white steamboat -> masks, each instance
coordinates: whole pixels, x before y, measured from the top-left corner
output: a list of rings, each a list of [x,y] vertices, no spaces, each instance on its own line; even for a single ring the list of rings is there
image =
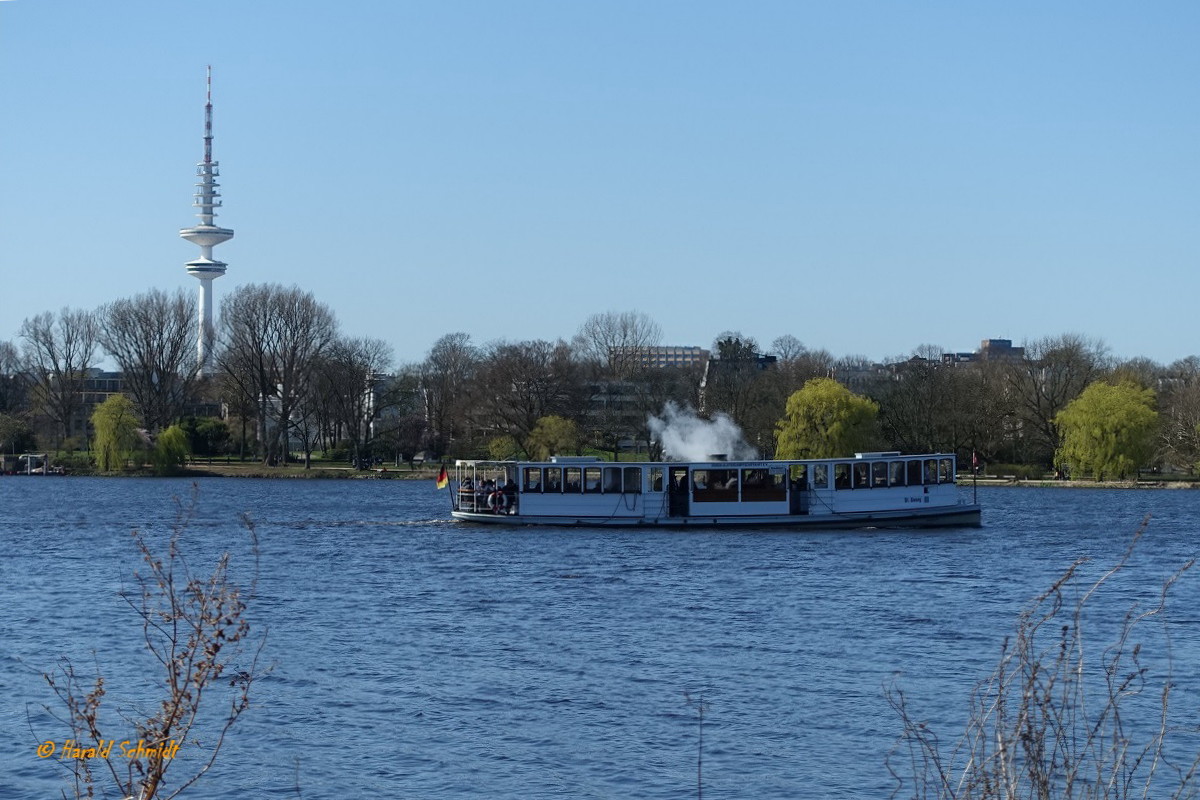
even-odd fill
[[[723,526],[813,528],[980,526],[982,509],[958,487],[954,454],[902,455],[898,452],[857,453],[853,458],[774,461],[728,461],[719,459],[699,462],[607,462],[587,457],[553,457],[543,462],[458,460],[449,476],[453,518],[471,522],[505,525],[703,527]]]

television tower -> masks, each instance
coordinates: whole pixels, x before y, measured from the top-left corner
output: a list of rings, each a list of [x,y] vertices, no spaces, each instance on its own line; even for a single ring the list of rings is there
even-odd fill
[[[199,303],[199,325],[197,351],[197,363],[200,374],[207,374],[215,330],[213,326],[212,281],[225,274],[227,264],[212,258],[212,248],[232,238],[235,231],[214,225],[215,209],[221,206],[218,189],[219,163],[212,159],[212,140],[211,65],[207,70],[207,101],[205,107],[204,152],[203,162],[198,162],[196,172],[198,179],[193,205],[200,210],[196,215],[200,221],[198,225],[180,230],[181,237],[200,247],[201,257],[186,263],[187,273],[200,280]]]

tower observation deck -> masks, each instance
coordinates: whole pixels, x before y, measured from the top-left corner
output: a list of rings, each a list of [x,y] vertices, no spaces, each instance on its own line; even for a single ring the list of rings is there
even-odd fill
[[[215,225],[216,209],[222,206],[218,189],[219,163],[212,158],[212,140],[211,66],[207,72],[207,96],[205,108],[204,157],[196,166],[197,181],[193,205],[198,211],[199,224],[189,228],[181,229],[179,235],[200,248],[200,257],[186,263],[187,273],[200,280],[197,360],[199,371],[203,374],[208,372],[212,346],[215,336],[213,324],[212,281],[225,274],[227,264],[213,258],[213,248],[233,237],[234,230]]]

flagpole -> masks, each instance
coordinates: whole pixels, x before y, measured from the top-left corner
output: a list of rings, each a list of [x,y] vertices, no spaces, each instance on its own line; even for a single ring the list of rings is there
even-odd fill
[[[973,491],[973,504],[978,505],[977,494],[978,464],[977,452],[973,447],[972,454]]]

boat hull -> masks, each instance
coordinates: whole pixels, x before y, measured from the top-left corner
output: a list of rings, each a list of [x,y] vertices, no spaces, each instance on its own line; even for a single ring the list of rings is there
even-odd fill
[[[954,527],[981,527],[981,506],[973,503],[929,508],[813,515],[757,515],[713,516],[693,515],[677,517],[638,518],[577,515],[537,515],[505,514],[453,511],[452,516],[459,520],[474,523],[513,526],[670,528],[674,529],[726,527],[751,528],[810,529],[917,528]]]

